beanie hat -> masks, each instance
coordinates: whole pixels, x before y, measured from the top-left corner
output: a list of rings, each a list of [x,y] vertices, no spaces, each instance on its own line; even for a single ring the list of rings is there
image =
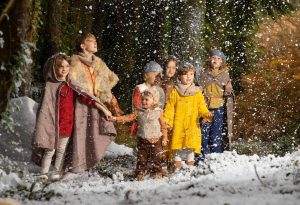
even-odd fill
[[[190,63],[186,61],[183,61],[180,63],[179,70],[181,70],[185,68],[194,68],[194,66]]]
[[[221,58],[225,64],[226,62],[226,57],[222,51],[218,50],[213,50],[211,53],[211,58],[213,56],[217,56]]]
[[[161,67],[158,63],[154,61],[151,61],[147,63],[144,68],[144,73],[151,72],[157,72],[162,73],[163,69]]]

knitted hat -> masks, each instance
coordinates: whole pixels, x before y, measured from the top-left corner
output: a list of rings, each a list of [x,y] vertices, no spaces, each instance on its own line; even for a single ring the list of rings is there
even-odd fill
[[[186,61],[183,61],[180,63],[179,70],[181,70],[185,68],[194,68],[194,66],[190,63]]]
[[[226,57],[222,51],[218,50],[214,50],[211,52],[211,56],[216,56],[220,57],[223,61],[225,64],[226,62]]]
[[[151,72],[157,72],[162,73],[163,69],[161,67],[158,63],[154,61],[151,61],[147,63],[144,68],[144,73]]]

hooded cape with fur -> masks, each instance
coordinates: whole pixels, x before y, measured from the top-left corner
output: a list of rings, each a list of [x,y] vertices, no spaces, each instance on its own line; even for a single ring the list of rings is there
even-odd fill
[[[32,151],[31,160],[36,164],[40,164],[45,149],[56,149],[59,136],[58,129],[59,131],[59,121],[58,123],[59,115],[59,94],[60,90],[66,82],[72,88],[75,93],[86,96],[103,105],[100,100],[96,98],[85,90],[79,86],[79,84],[69,76],[67,78],[67,82],[59,80],[56,76],[54,70],[54,63],[59,54],[56,54],[47,60],[47,62],[45,63],[43,72],[46,83],[42,100],[39,106],[35,128],[32,140]],[[78,126],[76,132],[82,132]],[[77,112],[74,116],[83,114]]]

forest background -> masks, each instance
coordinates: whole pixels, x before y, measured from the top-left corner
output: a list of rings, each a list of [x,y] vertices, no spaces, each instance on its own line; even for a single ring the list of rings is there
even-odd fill
[[[132,91],[135,85],[141,83],[143,67],[148,61],[155,60],[160,63],[163,57],[170,54],[193,63],[200,71],[207,59],[211,48],[221,49],[227,56],[236,94],[236,106],[233,149],[245,154],[266,154],[271,153],[280,155],[296,149],[300,144],[300,15],[298,9],[300,5],[299,0],[156,0],[50,0],[1,0],[0,6],[0,100],[1,126],[13,131],[13,121],[9,114],[16,109],[12,104],[8,103],[11,98],[22,96],[28,96],[39,102],[44,84],[42,76],[42,68],[47,58],[57,52],[75,53],[75,41],[79,34],[90,31],[97,37],[98,54],[119,77],[120,81],[113,91],[125,112],[130,112]],[[131,140],[127,139],[127,125],[118,125],[119,136],[117,142],[133,145]]]

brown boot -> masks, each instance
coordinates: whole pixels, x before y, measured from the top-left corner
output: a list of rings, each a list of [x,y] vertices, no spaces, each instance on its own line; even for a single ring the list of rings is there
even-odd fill
[[[179,169],[181,166],[181,161],[174,161],[174,163],[175,169]]]
[[[162,176],[165,177],[169,176],[169,173],[167,168],[162,168]]]
[[[144,173],[141,173],[137,174],[135,178],[136,178],[137,181],[143,181],[145,177]]]
[[[161,179],[162,177],[162,173],[158,172],[160,173],[156,173],[151,176],[153,179]]]
[[[186,164],[190,167],[194,166],[195,161],[187,161]]]

